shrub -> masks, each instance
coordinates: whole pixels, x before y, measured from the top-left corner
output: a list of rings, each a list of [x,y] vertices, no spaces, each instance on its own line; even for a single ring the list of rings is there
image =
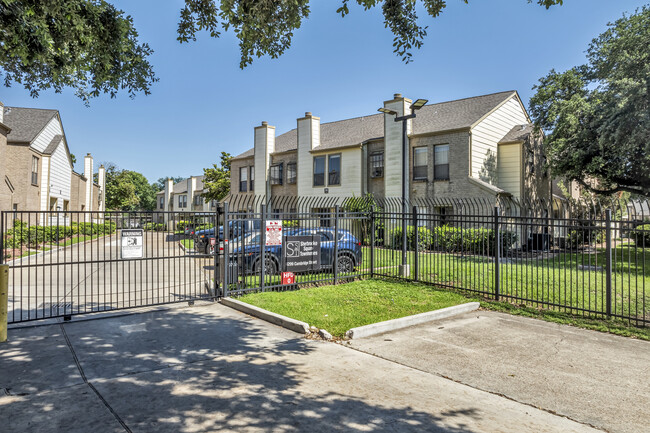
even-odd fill
[[[496,248],[496,237],[493,229],[481,228],[464,228],[445,226],[434,228],[432,239],[432,249],[437,249],[446,252],[458,252],[483,255],[494,255]],[[509,231],[502,231],[500,235],[501,251],[503,255],[516,244],[518,237],[516,233]]]
[[[605,239],[605,230],[586,227],[578,227],[578,228],[570,230],[566,238],[566,247],[574,249],[584,245],[592,245],[598,243],[602,243]]]
[[[177,231],[178,230],[185,230],[191,223],[190,221],[184,220],[179,220],[176,226]]]
[[[283,228],[294,228],[299,227],[299,221],[297,220],[283,220],[282,225],[283,223]]]
[[[640,247],[650,247],[650,224],[644,224],[638,226],[634,229],[632,233],[632,237],[635,243],[635,246]]]
[[[426,250],[430,248],[432,244],[432,235],[430,230],[425,227],[417,227],[418,241],[418,250]],[[402,227],[398,227],[389,231],[389,246],[394,249],[402,249],[402,238],[403,236]],[[407,249],[411,250],[415,250],[415,231],[413,226],[407,226]]]
[[[146,231],[162,231],[166,230],[166,226],[164,224],[160,223],[148,222],[150,223],[145,223],[142,228]]]

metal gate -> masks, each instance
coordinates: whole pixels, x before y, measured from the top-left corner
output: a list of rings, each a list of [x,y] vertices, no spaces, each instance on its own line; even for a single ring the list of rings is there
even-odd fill
[[[68,319],[73,315],[197,300],[213,300],[218,296],[216,272],[218,258],[209,240],[219,228],[220,212],[216,208],[214,212],[79,212],[3,211],[0,215],[0,263],[9,264],[9,303],[8,322],[13,323],[58,317]]]

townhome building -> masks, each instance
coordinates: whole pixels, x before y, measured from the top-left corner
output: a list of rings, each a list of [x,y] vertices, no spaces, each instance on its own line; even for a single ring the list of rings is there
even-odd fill
[[[186,212],[192,212],[194,217],[200,216],[201,213],[215,212],[216,204],[212,201],[207,201],[203,198],[204,186],[203,182],[204,176],[199,176],[193,176],[176,183],[171,179],[166,180],[164,189],[158,192],[156,196],[156,208],[154,220],[159,223],[168,224],[169,220],[176,221],[179,219],[179,215],[174,215],[170,213],[176,214]]]
[[[47,221],[40,221],[47,211],[103,211],[105,207],[104,193],[105,173],[104,167],[100,166],[98,170],[98,180],[94,182],[94,163],[90,152],[84,158],[84,174],[76,173],[73,169],[73,162],[59,112],[55,110],[3,106],[0,102],[0,209],[7,211],[38,211],[44,213],[37,215],[38,223],[47,224]]]
[[[552,200],[550,179],[542,150],[542,135],[534,131],[531,121],[516,90],[426,105],[415,112],[416,117],[407,121],[408,166],[406,192],[408,200],[432,198],[436,199],[481,198],[495,201],[502,196],[528,203],[541,203],[542,207],[549,206]],[[248,195],[314,197],[359,197],[371,192],[377,199],[402,197],[403,171],[402,167],[403,143],[402,121],[396,122],[395,117],[411,113],[412,100],[397,93],[381,106],[397,114],[381,113],[325,123],[318,117],[309,112],[297,119],[297,127],[277,136],[275,127],[265,122],[254,128],[254,147],[232,159],[231,166],[231,194]],[[453,212],[453,206],[438,208],[439,213]]]

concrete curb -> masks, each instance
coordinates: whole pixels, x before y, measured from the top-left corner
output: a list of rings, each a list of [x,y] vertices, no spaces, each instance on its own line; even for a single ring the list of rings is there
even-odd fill
[[[476,302],[471,302],[463,304],[400,318],[372,324],[350,329],[346,333],[346,337],[352,339],[356,339],[375,335],[404,328],[435,320],[446,318],[456,315],[476,310],[480,307],[480,303]]]
[[[306,334],[310,333],[310,326],[306,323],[274,313],[246,303],[230,298],[221,298],[219,302],[224,305],[250,315],[301,334]]]

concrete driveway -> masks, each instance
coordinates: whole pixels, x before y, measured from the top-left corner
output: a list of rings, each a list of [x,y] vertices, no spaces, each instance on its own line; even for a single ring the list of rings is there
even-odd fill
[[[650,430],[650,342],[637,340],[533,319],[486,311],[477,311],[448,319],[377,336],[353,341],[352,346],[359,350],[427,372],[443,376],[479,389],[503,395],[516,401],[532,405],[608,431],[617,432],[646,432]]]
[[[1,432],[235,432],[518,432],[591,432],[592,428],[560,416],[443,378],[438,375],[393,362],[336,344],[305,339],[301,336],[218,305],[214,304],[94,320],[10,330],[8,343],[0,344],[0,400]]]

